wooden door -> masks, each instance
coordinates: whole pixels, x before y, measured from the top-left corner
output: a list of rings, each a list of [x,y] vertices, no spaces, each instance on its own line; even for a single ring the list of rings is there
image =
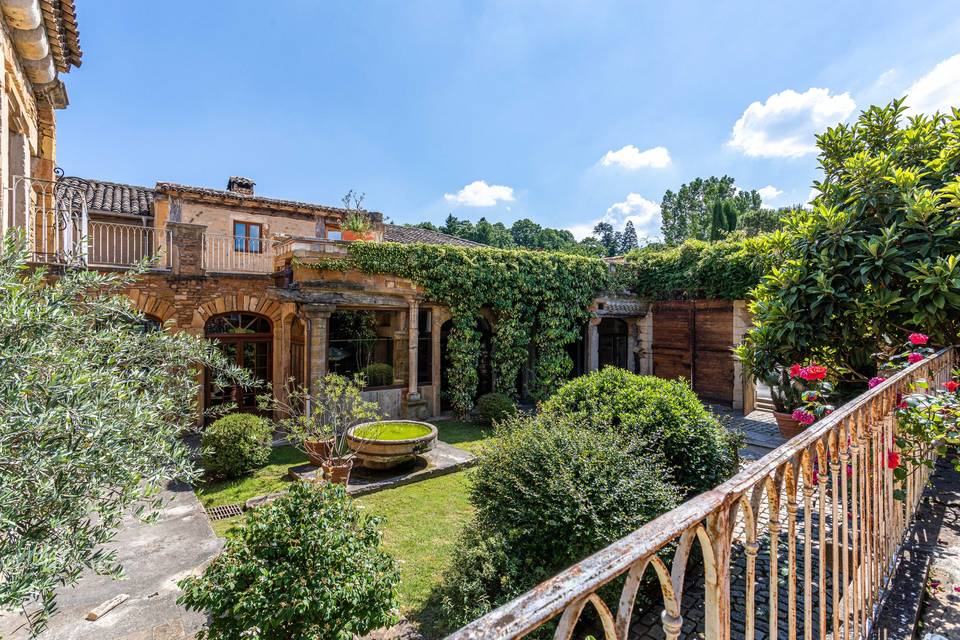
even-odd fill
[[[694,342],[693,338],[694,308],[691,302],[681,301],[657,302],[653,308],[653,374],[658,377],[670,379],[683,378],[692,382],[694,373],[693,368],[693,356]]]
[[[703,400],[725,404],[732,404],[734,385],[734,364],[732,351],[733,306],[731,301],[694,301],[693,389]]]

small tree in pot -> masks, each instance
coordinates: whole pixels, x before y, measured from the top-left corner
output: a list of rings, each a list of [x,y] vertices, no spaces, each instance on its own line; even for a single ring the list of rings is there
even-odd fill
[[[347,433],[349,428],[359,423],[378,420],[380,416],[377,403],[364,400],[361,394],[364,382],[362,377],[351,378],[331,373],[316,379],[313,391],[291,385],[287,392],[287,401],[266,399],[289,417],[279,420],[280,428],[287,433],[290,440],[322,468],[325,477],[332,482],[347,484],[355,453],[347,444]]]

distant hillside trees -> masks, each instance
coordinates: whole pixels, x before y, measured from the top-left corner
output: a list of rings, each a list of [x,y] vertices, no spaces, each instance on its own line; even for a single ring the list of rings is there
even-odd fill
[[[501,222],[491,223],[484,216],[476,223],[449,214],[442,226],[437,226],[429,222],[420,223],[413,226],[440,232],[498,248],[520,248],[555,251],[595,256],[608,255],[607,250],[612,244],[590,237],[578,242],[569,230],[544,227],[527,218],[515,221],[509,228]]]
[[[672,246],[680,244],[686,239],[710,240],[714,231],[712,207],[714,203],[729,201],[738,216],[752,210],[761,209],[761,197],[755,189],[749,191],[737,189],[735,185],[735,179],[729,176],[705,178],[698,178],[681,186],[677,193],[667,189],[661,203],[661,214],[662,220],[661,231],[665,243]]]

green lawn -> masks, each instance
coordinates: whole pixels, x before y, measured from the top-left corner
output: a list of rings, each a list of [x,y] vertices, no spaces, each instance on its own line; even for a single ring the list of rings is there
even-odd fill
[[[404,614],[421,625],[421,631],[428,637],[440,637],[442,629],[436,599],[430,597],[450,559],[451,553],[462,528],[472,515],[472,507],[468,499],[468,470],[360,497],[356,501],[366,512],[383,518],[384,545],[387,551],[399,561],[401,572],[400,601]],[[246,477],[232,481],[206,484],[198,488],[198,495],[205,506],[240,503],[251,497],[281,490],[290,484],[287,468],[307,462],[306,456],[293,447],[275,447],[268,466]],[[493,429],[472,423],[449,420],[436,422],[440,440],[475,453],[492,442]],[[244,515],[211,523],[215,533],[224,537],[230,528],[244,523]]]
[[[290,467],[309,463],[306,455],[294,447],[288,445],[273,448],[268,465],[244,477],[227,481],[203,483],[197,489],[198,496],[205,507],[242,503],[253,497],[284,490],[292,480],[287,473]],[[436,421],[440,440],[476,454],[493,432],[492,428],[472,423],[450,420]]]
[[[291,480],[287,472],[290,467],[308,463],[307,455],[292,446],[287,445],[273,448],[267,465],[246,476],[232,480],[201,483],[197,489],[198,496],[205,507],[209,507],[230,504],[243,503],[250,498],[282,490],[289,486]]]
[[[440,623],[436,600],[431,598],[431,592],[440,583],[441,575],[449,563],[454,546],[461,530],[473,513],[473,508],[468,499],[468,471],[449,475],[361,497],[357,501],[368,513],[383,517],[384,547],[400,563],[401,579],[399,596],[404,615],[419,623],[428,637],[434,636],[429,631]]]

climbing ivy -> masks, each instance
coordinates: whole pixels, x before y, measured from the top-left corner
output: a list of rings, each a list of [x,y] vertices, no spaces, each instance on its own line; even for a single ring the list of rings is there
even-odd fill
[[[516,396],[516,381],[532,347],[536,357],[535,376],[530,390],[535,397],[546,397],[564,381],[573,365],[564,347],[578,338],[593,301],[609,284],[606,264],[598,259],[557,253],[436,245],[356,242],[350,245],[348,257],[315,264],[301,263],[319,270],[355,269],[370,274],[387,274],[409,279],[423,289],[427,298],[449,308],[453,321],[448,343],[451,404],[456,412],[463,414],[471,410],[478,382],[478,367],[481,350],[479,322],[482,308],[489,308],[495,315],[492,361],[497,391]]]

